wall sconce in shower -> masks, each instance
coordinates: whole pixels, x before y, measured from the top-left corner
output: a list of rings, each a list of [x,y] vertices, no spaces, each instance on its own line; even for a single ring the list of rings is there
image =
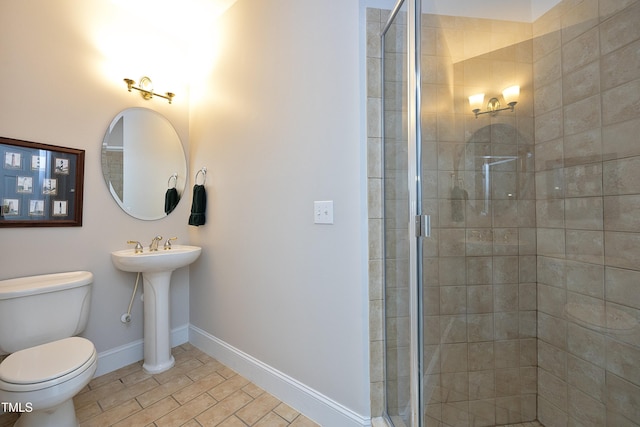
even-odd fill
[[[494,115],[501,111],[510,110],[513,112],[518,101],[520,90],[520,86],[516,85],[505,88],[502,93],[504,99],[508,106],[501,108],[499,100],[495,97],[491,98],[487,104],[487,111],[481,111],[484,101],[485,93],[476,94],[469,96],[469,103],[476,118],[482,114],[489,114]]]
[[[172,100],[175,94],[167,91],[165,95],[153,92],[153,86],[152,82],[150,78],[145,76],[141,78],[138,86],[135,86],[135,81],[131,79],[125,78],[124,80],[127,85],[128,91],[130,92],[134,89],[141,92],[141,95],[144,99],[149,100],[154,96],[158,96],[168,100],[169,104],[172,104]]]

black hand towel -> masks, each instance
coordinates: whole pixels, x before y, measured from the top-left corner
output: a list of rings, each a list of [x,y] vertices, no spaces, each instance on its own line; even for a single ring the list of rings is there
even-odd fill
[[[197,226],[204,225],[205,223],[206,197],[205,186],[196,184],[193,189],[193,199],[192,203],[191,214],[189,218],[189,225]]]
[[[179,200],[178,192],[177,192],[176,188],[171,188],[169,189],[168,189],[165,195],[165,213],[168,214],[172,212],[178,204]]]

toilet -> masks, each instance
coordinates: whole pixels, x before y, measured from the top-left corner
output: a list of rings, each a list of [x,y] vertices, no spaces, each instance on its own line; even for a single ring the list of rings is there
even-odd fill
[[[77,271],[18,278],[0,281],[0,355],[8,355],[0,364],[0,411],[21,412],[15,427],[78,427],[72,398],[89,383],[97,369],[97,352],[92,342],[77,335],[85,329],[89,312],[93,274],[86,271]]]

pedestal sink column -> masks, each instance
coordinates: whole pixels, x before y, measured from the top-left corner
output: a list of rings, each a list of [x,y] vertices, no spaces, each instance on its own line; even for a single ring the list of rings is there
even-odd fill
[[[202,250],[200,247],[184,245],[174,245],[172,249],[141,253],[133,248],[111,252],[113,264],[120,270],[130,272],[141,272],[143,277],[144,305],[144,360],[143,367],[146,372],[153,374],[162,372],[172,367],[175,361],[171,353],[169,310],[169,291],[171,275],[174,270],[191,264],[198,258]]]
[[[169,310],[169,290],[172,271],[166,272],[143,273],[144,307],[144,359],[143,368],[147,373],[154,374],[162,372],[174,366],[175,360],[171,353]]]

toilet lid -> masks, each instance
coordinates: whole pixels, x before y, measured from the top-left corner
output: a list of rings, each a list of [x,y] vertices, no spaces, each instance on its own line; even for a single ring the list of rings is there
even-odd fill
[[[0,365],[0,380],[8,383],[19,384],[30,384],[48,381],[65,375],[79,368],[90,359],[95,352],[95,348],[92,342],[84,338],[78,337],[71,337],[19,351],[8,356]]]

